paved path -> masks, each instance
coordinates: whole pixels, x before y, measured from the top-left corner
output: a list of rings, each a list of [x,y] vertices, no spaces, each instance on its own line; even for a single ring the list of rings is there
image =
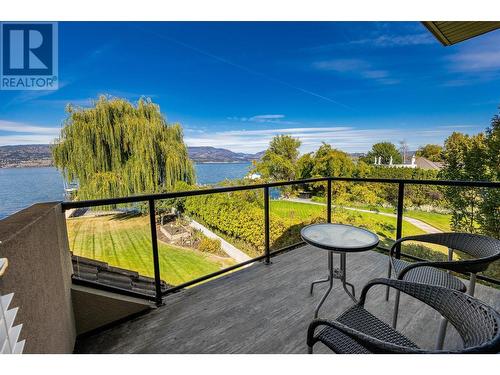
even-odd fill
[[[413,225],[427,233],[442,233],[442,231],[420,220],[414,218],[403,216],[403,220]],[[384,216],[390,217],[397,218],[397,215],[390,213],[381,212],[363,209],[350,207],[338,206],[334,205],[334,207],[339,207],[348,210],[361,212],[378,214]],[[300,203],[312,204],[317,205],[326,206],[326,204],[312,201],[307,199],[299,198],[290,198],[285,200]]]
[[[210,230],[206,227],[199,223],[194,220],[191,220],[190,225],[191,227],[199,230],[206,236],[212,239],[216,239],[220,240],[222,249],[226,254],[237,262],[240,263],[251,259],[247,254],[238,249],[228,242]]]

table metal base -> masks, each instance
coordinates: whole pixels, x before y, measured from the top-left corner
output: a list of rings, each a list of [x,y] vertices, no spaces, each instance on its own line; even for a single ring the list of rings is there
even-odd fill
[[[354,302],[357,303],[355,296],[355,290],[354,285],[346,281],[346,253],[340,253],[340,268],[333,268],[333,252],[328,250],[328,266],[329,274],[326,279],[317,280],[312,282],[310,288],[310,294],[313,295],[313,289],[314,285],[320,283],[329,282],[329,286],[328,289],[322,298],[315,310],[314,318],[317,318],[319,310],[327,297],[330,293],[333,286],[333,280],[337,279],[341,280],[342,284],[345,291]],[[352,292],[347,289],[347,285],[351,288]]]

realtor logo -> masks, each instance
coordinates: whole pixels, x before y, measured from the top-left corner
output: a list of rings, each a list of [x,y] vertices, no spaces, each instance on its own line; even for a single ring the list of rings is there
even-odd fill
[[[58,61],[57,57],[58,43],[57,22],[1,22],[0,27],[0,89],[5,90],[56,90],[58,86]]]

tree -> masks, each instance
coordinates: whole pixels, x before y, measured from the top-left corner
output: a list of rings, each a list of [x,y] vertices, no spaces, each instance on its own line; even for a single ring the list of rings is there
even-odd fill
[[[277,181],[289,181],[296,178],[297,170],[297,164],[299,153],[299,148],[301,144],[300,140],[288,135],[276,135],[271,141],[260,162],[255,163],[255,172],[259,173],[264,178],[268,178]]]
[[[319,148],[314,155],[314,166],[312,170],[312,176],[317,177],[351,177],[355,169],[355,165],[354,163],[348,154],[342,151],[332,148],[329,144],[323,143]]]
[[[391,157],[394,164],[398,164],[402,162],[401,156],[397,148],[393,143],[389,142],[380,142],[373,145],[372,148],[363,159],[363,161],[369,164],[374,164],[376,158],[381,157],[382,164],[389,164]]]
[[[455,131],[452,135],[445,140],[443,153],[444,167],[440,172],[440,177],[451,180],[467,180],[474,181],[485,180],[487,175],[487,167],[485,161],[487,157],[487,148],[483,132],[473,136],[466,135]],[[451,225],[453,230],[474,233],[478,231],[478,220],[480,216],[480,207],[482,200],[480,191],[476,188],[452,187],[448,187],[444,189],[445,196],[449,203],[452,209],[452,216]]]
[[[481,190],[483,194],[483,201],[481,205],[481,214],[479,220],[483,233],[500,239],[500,189],[486,188]],[[492,181],[500,181],[500,116],[497,114],[492,118],[490,126],[486,131],[486,138],[485,140],[487,148],[486,155],[486,160],[488,179]]]
[[[368,164],[361,159],[359,159],[357,163],[355,173],[355,177],[362,178],[366,178],[371,176],[373,167]]]
[[[423,157],[434,162],[442,162],[443,160],[441,153],[442,153],[443,149],[443,147],[439,145],[435,144],[428,144],[426,145],[421,147],[417,150],[416,155],[422,157]]]
[[[183,140],[182,128],[177,124],[171,125],[167,123],[158,106],[149,99],[140,99],[135,106],[126,100],[101,96],[91,108],[83,108],[67,107],[67,117],[60,135],[52,150],[56,167],[62,171],[67,181],[77,180],[79,184],[78,199],[92,199],[158,192],[171,189],[177,181],[195,182],[194,169]]]
[[[297,163],[298,175],[297,177],[300,179],[308,179],[312,177],[313,170],[314,166],[314,160],[313,153],[311,152],[306,154],[305,154],[300,157]]]
[[[313,167],[311,171],[311,177],[351,177],[353,174],[355,169],[355,165],[348,154],[342,151],[332,148],[329,144],[323,143],[313,155]],[[333,186],[332,190],[336,197],[337,201],[341,200],[340,196],[345,194],[346,188],[345,183],[340,182],[336,182]],[[311,184],[312,191],[323,195],[326,190],[326,183],[322,182]]]

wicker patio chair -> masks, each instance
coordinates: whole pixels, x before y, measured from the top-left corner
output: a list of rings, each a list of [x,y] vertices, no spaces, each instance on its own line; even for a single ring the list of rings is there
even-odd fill
[[[310,323],[307,334],[308,353],[312,353],[313,347],[317,342],[321,342],[336,353],[355,354],[374,353],[497,353],[500,349],[500,314],[492,308],[480,301],[464,293],[455,290],[442,287],[391,279],[374,279],[363,288],[359,302],[340,315],[335,321],[316,319]],[[463,341],[463,348],[458,350],[426,350],[420,348],[408,338],[364,309],[364,305],[368,290],[375,285],[386,285],[411,296],[430,306],[446,317],[457,330]]]
[[[388,273],[389,279],[393,274],[397,279],[440,286],[465,292],[467,288],[461,280],[449,273],[452,271],[471,275],[468,290],[470,295],[474,296],[476,273],[486,270],[491,263],[500,258],[500,241],[490,237],[475,234],[461,233],[436,233],[404,237],[395,242],[390,251],[390,259]],[[404,241],[415,241],[440,245],[448,247],[448,261],[428,261],[408,262],[395,257],[396,248]],[[446,331],[446,321],[442,320],[437,339],[437,349],[442,348]],[[396,292],[392,326],[396,329],[399,307],[399,291]],[[468,255],[470,259],[455,261],[451,260],[455,249]],[[389,287],[386,291],[386,301],[389,297]]]

